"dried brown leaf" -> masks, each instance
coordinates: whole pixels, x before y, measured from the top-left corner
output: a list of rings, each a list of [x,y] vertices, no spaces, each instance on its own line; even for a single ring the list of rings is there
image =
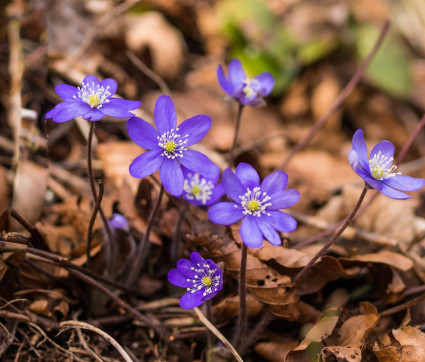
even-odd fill
[[[218,304],[213,307],[214,314],[215,318],[223,320],[229,320],[229,319],[237,316],[239,311],[239,296],[233,296],[231,297],[227,297],[219,302]],[[259,313],[263,307],[263,304],[254,297],[248,293],[246,303],[247,301],[247,311],[248,315],[253,316]]]
[[[46,168],[34,163],[30,161],[21,161],[18,165],[15,176],[13,186],[13,192],[12,209],[16,210],[31,226],[35,225],[41,215],[45,201],[45,194],[47,189],[48,175],[48,171]],[[15,231],[22,230],[22,226],[13,219],[10,220],[10,231]]]
[[[255,352],[265,358],[269,361],[274,362],[280,362],[284,361],[288,353],[299,344],[297,341],[289,341],[287,342],[264,342],[256,344],[254,348]]]
[[[151,53],[153,70],[163,77],[172,78],[178,74],[184,62],[185,45],[184,40],[180,32],[169,23],[161,13],[154,11],[149,11],[142,14],[129,16],[127,20],[127,28],[125,34],[125,40],[129,48],[138,53],[145,48],[149,48]]]
[[[376,307],[371,304],[367,302],[362,302],[361,307],[365,314],[352,317],[345,321],[341,327],[338,333],[339,338],[337,344],[342,347],[362,347],[370,331],[376,324],[379,318]]]
[[[293,350],[296,351],[304,350],[313,342],[320,342],[330,336],[337,322],[338,322],[339,316],[334,314],[334,311],[327,311],[319,320],[309,331],[302,342]]]
[[[330,346],[324,348],[321,353],[321,358],[322,356],[323,361],[328,361],[334,360],[338,362],[359,362],[362,360],[362,356],[360,348],[356,347],[350,347]],[[329,358],[332,356],[334,359]]]
[[[354,256],[350,259],[353,260],[365,262],[369,262],[380,263],[392,266],[400,270],[405,271],[410,270],[413,266],[413,262],[408,258],[398,253],[393,252],[386,250],[382,250],[377,253],[367,254]]]
[[[261,260],[266,261],[274,260],[279,264],[285,267],[290,268],[300,268],[306,265],[311,260],[311,256],[303,252],[293,249],[289,249],[281,247],[278,247],[265,243],[262,247],[256,250],[254,255]]]

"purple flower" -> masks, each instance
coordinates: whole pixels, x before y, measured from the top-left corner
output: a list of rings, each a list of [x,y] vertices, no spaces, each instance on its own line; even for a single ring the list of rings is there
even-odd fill
[[[117,213],[115,213],[111,216],[113,217],[108,221],[109,225],[112,230],[119,229],[126,231],[127,233],[130,231],[130,227],[128,222],[126,218],[122,215]]]
[[[227,196],[235,202],[222,202],[212,206],[208,213],[210,219],[217,224],[230,225],[243,219],[240,229],[240,234],[243,242],[249,247],[255,248],[260,247],[265,239],[274,245],[281,245],[281,240],[278,232],[292,232],[297,228],[297,222],[293,217],[279,210],[287,208],[295,204],[300,198],[299,192],[293,189],[285,190],[288,180],[287,174],[282,171],[276,171],[265,178],[261,184],[259,176],[253,167],[245,163],[240,163],[236,169],[236,174],[230,169],[225,170],[222,177],[222,183]]]
[[[412,197],[401,191],[417,191],[425,185],[425,179],[411,177],[403,175],[399,172],[395,172],[398,165],[393,165],[394,145],[390,142],[385,140],[375,145],[368,158],[368,152],[364,137],[363,131],[360,129],[355,132],[353,137],[352,144],[353,149],[350,150],[348,154],[349,161],[353,169],[366,183],[371,188],[376,189],[388,197],[395,199],[407,199]]]
[[[189,309],[197,307],[206,301],[212,298],[222,289],[223,283],[223,273],[217,265],[210,259],[204,260],[198,252],[192,252],[189,260],[185,259],[180,259],[177,263],[177,268],[170,271],[168,275],[169,282],[180,287],[186,288],[187,292],[182,297],[179,303],[182,308]]]
[[[247,77],[242,67],[241,61],[238,59],[232,59],[229,64],[228,71],[228,80],[226,77],[221,65],[218,66],[217,73],[217,77],[220,85],[224,91],[243,105],[254,106],[261,106],[265,104],[264,97],[268,95],[272,91],[274,84],[274,78],[269,72],[262,73],[252,79]]]
[[[220,184],[216,184],[218,180],[219,176],[212,178],[206,178],[202,176],[198,173],[193,172],[189,170],[184,167],[182,167],[184,177],[184,181],[183,196],[185,200],[192,204],[196,206],[208,206],[213,204],[217,202],[224,194],[224,187]]]
[[[95,75],[85,76],[81,86],[77,88],[73,86],[65,84],[57,85],[55,89],[58,94],[64,101],[56,106],[46,114],[46,119],[53,118],[54,122],[62,123],[70,120],[76,117],[80,116],[89,121],[97,121],[101,119],[106,115],[119,118],[128,118],[134,115],[128,110],[133,110],[139,107],[141,103],[138,101],[133,101],[116,98],[111,98],[115,93],[117,88],[117,84],[115,80],[110,78],[102,80],[101,83]]]
[[[212,121],[208,115],[198,115],[184,121],[177,128],[177,117],[173,102],[170,97],[163,95],[156,100],[154,112],[154,120],[158,131],[147,122],[137,117],[131,118],[127,123],[127,129],[131,138],[135,143],[149,151],[138,156],[131,164],[129,170],[132,177],[143,178],[152,174],[159,169],[162,184],[169,193],[175,196],[181,196],[184,186],[184,178],[180,164],[190,170],[207,178],[216,178],[219,174],[219,168],[202,153],[186,148],[201,140],[210,129]]]

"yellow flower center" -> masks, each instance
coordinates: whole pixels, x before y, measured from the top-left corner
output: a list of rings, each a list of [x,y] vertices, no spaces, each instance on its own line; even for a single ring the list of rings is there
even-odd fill
[[[194,185],[192,188],[191,194],[192,193],[194,195],[198,195],[201,191],[201,189],[199,185]]]
[[[247,205],[250,211],[255,211],[259,209],[260,205],[260,203],[258,202],[259,201],[254,199],[250,201],[247,204]]]
[[[98,106],[100,102],[100,99],[98,95],[96,94],[90,94],[88,98],[89,105],[93,108]]]
[[[210,286],[212,284],[212,280],[209,276],[205,276],[202,278],[202,282],[204,286]]]
[[[175,142],[170,140],[171,141],[166,142],[165,146],[164,144],[164,149],[168,152],[174,152],[177,146]]]

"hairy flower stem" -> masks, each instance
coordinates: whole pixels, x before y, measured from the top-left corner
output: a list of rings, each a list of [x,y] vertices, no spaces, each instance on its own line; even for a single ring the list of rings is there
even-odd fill
[[[205,315],[206,315],[208,320],[213,324],[214,324],[214,319],[213,321],[212,315],[211,300],[207,300],[204,304],[205,311]],[[214,336],[211,331],[207,329],[207,344],[209,349],[213,347],[214,341]]]
[[[89,122],[90,126],[88,138],[87,153],[87,168],[89,181],[93,197],[94,203],[97,204],[97,196],[95,184],[93,175],[92,158],[92,146],[93,138],[94,134],[95,122]],[[106,255],[106,271],[109,272],[113,266],[113,262],[114,248],[112,234],[108,221],[100,203],[99,204],[99,212],[104,226],[107,234]]]
[[[137,247],[135,256],[132,263],[132,269],[130,270],[126,285],[130,285],[134,283],[143,268],[144,264],[144,260],[146,256],[149,246],[149,237],[163,196],[165,188],[161,183],[159,194],[156,203],[152,212],[149,217],[147,227],[143,238]]]
[[[87,260],[87,268],[90,268],[91,260],[90,252],[91,250],[92,237],[93,229],[97,214],[100,208],[100,206],[104,193],[104,188],[103,181],[102,179],[98,179],[99,189],[99,194],[96,199],[96,201],[89,224],[87,236],[86,258]]]
[[[295,277],[293,280],[294,283],[298,283],[302,278],[302,277],[308,273],[313,265],[332,245],[336,241],[351,222],[354,218],[360,206],[363,201],[367,191],[370,188],[365,184],[361,194],[354,208],[351,213],[346,219],[344,223],[334,235],[322,248],[309,262]]]
[[[240,127],[242,113],[244,106],[242,103],[239,103],[238,111],[236,120],[234,137],[233,140],[231,148],[229,151],[229,155],[228,158],[229,166],[232,167],[234,163],[234,156],[236,145],[238,135]]]
[[[245,333],[246,328],[247,324],[247,314],[246,291],[246,276],[247,258],[248,248],[243,242],[242,247],[241,261],[239,279],[239,294],[240,304],[238,317],[237,328],[233,341],[233,346],[238,349],[242,337]]]
[[[370,52],[346,86],[335,100],[328,111],[317,121],[306,136],[301,140],[297,144],[291,151],[282,164],[277,169],[286,169],[293,156],[307,145],[325,124],[327,121],[336,111],[342,103],[359,83],[367,69],[371,61],[382,44],[390,26],[390,22],[386,21],[382,27],[379,35],[374,46]]]

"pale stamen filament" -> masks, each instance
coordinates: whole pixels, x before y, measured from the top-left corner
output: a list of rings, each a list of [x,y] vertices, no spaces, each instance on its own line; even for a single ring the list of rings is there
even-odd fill
[[[382,180],[402,174],[399,172],[395,172],[397,165],[392,165],[394,158],[392,157],[388,157],[384,155],[383,156],[380,150],[373,158],[369,160],[369,165],[371,174],[375,180]]]
[[[269,215],[271,214],[266,212],[266,208],[272,205],[272,203],[268,202],[271,198],[266,193],[261,191],[260,187],[256,187],[252,189],[252,190],[248,188],[246,193],[238,198],[242,199],[241,200],[241,205],[244,210],[242,214],[247,215],[247,214],[259,217],[264,214]],[[236,204],[235,207],[239,207]]]
[[[193,288],[187,288],[187,291],[190,291],[192,293],[196,292],[196,291],[204,289],[203,296],[205,296],[218,290],[220,282],[220,275],[215,275],[218,269],[211,269],[209,264],[206,263],[202,265],[198,263],[197,266],[198,268],[191,267],[191,270],[197,273],[194,277],[194,279],[186,279],[193,282]]]
[[[105,88],[94,82],[90,83],[85,83],[83,82],[81,86],[82,87],[78,87],[78,98],[74,94],[73,98],[78,99],[88,104],[91,108],[95,108],[97,109],[101,108],[104,103],[109,103],[109,97],[112,95],[109,91],[109,85]]]

